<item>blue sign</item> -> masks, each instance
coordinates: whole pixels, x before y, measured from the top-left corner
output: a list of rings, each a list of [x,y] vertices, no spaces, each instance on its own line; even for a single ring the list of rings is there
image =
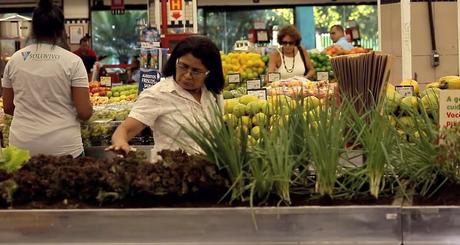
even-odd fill
[[[158,70],[154,69],[149,69],[141,68],[140,71],[140,78],[139,87],[138,89],[139,93],[148,88],[154,85],[159,82],[160,82],[161,77],[161,73]]]

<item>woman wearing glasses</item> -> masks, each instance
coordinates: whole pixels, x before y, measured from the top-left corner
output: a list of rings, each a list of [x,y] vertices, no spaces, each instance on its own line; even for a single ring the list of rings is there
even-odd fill
[[[283,26],[279,32],[277,37],[278,43],[282,45],[281,48],[274,50],[270,55],[268,70],[268,72],[279,72],[281,75],[281,79],[289,78],[295,76],[304,76],[307,78],[311,78],[315,73],[314,68],[305,49],[300,46],[301,37],[300,34],[294,25]]]
[[[182,126],[191,123],[197,123],[197,120],[203,121],[207,118],[214,116],[214,110],[218,105],[222,110],[223,104],[223,99],[221,92],[224,86],[224,80],[220,55],[218,48],[207,38],[203,36],[191,36],[178,43],[174,49],[163,70],[163,74],[166,79],[143,91],[135,104],[128,117],[116,130],[112,136],[112,144],[106,150],[129,152],[131,148],[128,143],[130,139],[139,133],[146,127],[150,127],[153,131],[155,143],[150,161],[157,162],[161,158],[156,154],[163,149],[175,150],[180,148],[192,153],[199,149],[192,139],[182,130]]]

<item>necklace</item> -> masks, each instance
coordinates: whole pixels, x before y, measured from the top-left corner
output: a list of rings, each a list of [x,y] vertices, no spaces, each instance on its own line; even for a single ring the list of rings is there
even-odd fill
[[[282,49],[283,61],[283,65],[286,70],[288,73],[292,73],[294,71],[295,61],[295,52],[294,50],[294,55],[292,65],[292,66],[289,70],[286,66],[286,62],[285,64],[286,57],[284,51],[284,46]]]

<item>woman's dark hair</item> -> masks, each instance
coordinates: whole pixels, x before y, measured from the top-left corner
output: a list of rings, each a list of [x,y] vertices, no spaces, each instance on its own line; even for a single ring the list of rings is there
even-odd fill
[[[295,26],[293,25],[289,25],[282,27],[278,33],[277,38],[278,43],[281,43],[284,37],[288,35],[289,36],[295,40],[295,44],[296,46],[300,45],[301,40],[301,36],[299,32]]]
[[[66,41],[64,37],[65,33],[64,15],[61,9],[57,6],[53,5],[52,0],[40,0],[37,7],[33,10],[32,25],[32,35],[34,39],[38,42],[43,41],[52,41],[53,44],[56,44],[60,41]]]
[[[176,60],[183,56],[190,53],[196,58],[200,60],[203,64],[210,72],[205,79],[205,84],[207,89],[216,94],[220,94],[224,86],[224,79],[220,54],[219,50],[213,42],[207,37],[198,35],[194,35],[186,38],[178,43],[171,53],[171,55],[163,69],[163,76],[173,76],[175,79],[176,73]]]

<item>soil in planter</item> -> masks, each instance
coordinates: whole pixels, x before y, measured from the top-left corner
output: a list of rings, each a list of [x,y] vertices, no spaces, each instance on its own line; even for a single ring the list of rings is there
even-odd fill
[[[460,205],[460,184],[451,183],[447,183],[439,189],[435,194],[428,198],[419,196],[414,196],[413,201],[413,205]]]
[[[13,205],[12,208],[17,209],[84,209],[107,208],[197,208],[204,207],[208,208],[223,207],[248,207],[251,205],[247,202],[235,201],[230,204],[226,199],[219,203],[224,192],[211,191],[209,192],[195,193],[184,197],[170,196],[157,197],[153,198],[151,196],[139,197],[132,199],[128,198],[121,201],[116,201],[109,203],[81,202],[81,201],[65,199],[65,200],[51,202],[39,201],[34,201],[29,203],[17,205]],[[291,206],[329,206],[352,205],[391,205],[393,198],[387,197],[382,197],[376,200],[373,196],[367,195],[360,196],[350,200],[326,197],[315,198],[299,195],[291,195]],[[279,203],[278,199],[274,198],[270,198],[263,206],[287,206],[285,203]],[[256,204],[254,206],[261,206]]]

